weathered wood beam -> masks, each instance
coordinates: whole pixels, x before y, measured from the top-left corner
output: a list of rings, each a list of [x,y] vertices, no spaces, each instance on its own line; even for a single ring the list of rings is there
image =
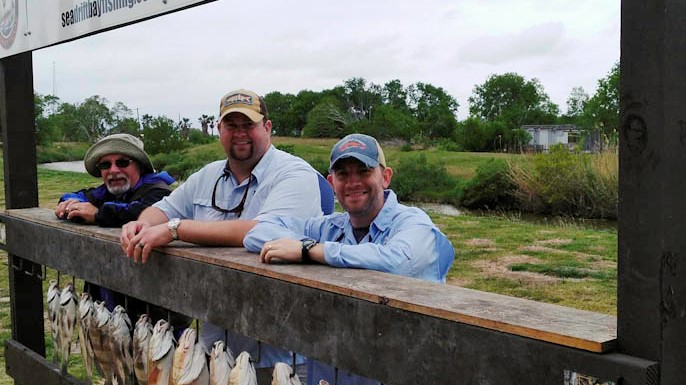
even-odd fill
[[[80,380],[70,375],[61,375],[58,367],[48,361],[43,357],[15,340],[5,340],[5,361],[6,373],[12,377],[16,383],[26,385],[86,385],[86,382]]]
[[[34,207],[38,205],[33,87],[32,54],[29,52],[0,59],[0,127],[3,141],[5,204],[5,208],[19,208]],[[42,327],[42,302],[37,300],[43,297],[41,282],[32,272],[42,269],[31,262],[10,254],[8,258],[11,268],[8,269],[13,337],[40,354],[44,354],[44,333]]]
[[[567,332],[577,328],[591,341],[598,332],[593,324],[607,316],[531,301],[496,295],[371,271],[300,265],[268,265],[259,263],[255,255],[238,248],[203,248],[181,243],[156,251],[147,265],[136,265],[125,257],[118,243],[119,230],[69,224],[55,219],[50,209],[11,210],[0,218],[7,228],[7,249],[37,262],[191,316],[306,355],[388,383],[401,384],[431,383],[442,384],[454,383],[456,378],[464,379],[463,383],[503,383],[497,379],[509,378],[508,383],[553,383],[561,381],[564,371],[573,371],[612,381],[622,380],[624,384],[654,384],[655,362],[610,352],[601,354],[563,345],[567,340],[551,341],[557,327]],[[517,335],[522,330],[532,331],[528,336]],[[612,342],[612,336],[600,341]]]
[[[686,16],[686,3],[679,0],[623,0],[622,5],[620,116],[619,241],[618,290],[618,343],[620,352],[661,362],[661,385],[683,384],[686,377],[686,307],[686,235],[686,117],[683,110],[686,105],[686,35],[684,31]]]

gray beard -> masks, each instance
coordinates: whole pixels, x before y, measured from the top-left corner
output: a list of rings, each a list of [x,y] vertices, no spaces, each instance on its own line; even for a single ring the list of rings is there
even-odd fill
[[[108,183],[105,183],[107,190],[112,194],[118,196],[122,195],[129,191],[131,188],[130,181],[127,177],[126,179],[126,183],[124,185],[118,186],[111,186],[108,180]],[[124,176],[126,175],[122,174],[120,175],[126,177]],[[114,175],[111,176],[114,177]]]
[[[130,190],[131,187],[129,182],[122,186],[113,187],[113,186],[106,185],[108,191],[112,194],[118,196],[122,195]]]

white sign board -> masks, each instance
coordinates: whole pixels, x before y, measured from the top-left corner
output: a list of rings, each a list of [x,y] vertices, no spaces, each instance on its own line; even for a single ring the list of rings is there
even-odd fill
[[[190,6],[208,2],[212,0],[0,0],[0,58],[45,47],[125,24],[157,16]]]

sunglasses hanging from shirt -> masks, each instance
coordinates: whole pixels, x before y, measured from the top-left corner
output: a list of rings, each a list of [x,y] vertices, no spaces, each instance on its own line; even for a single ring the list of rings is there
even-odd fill
[[[235,213],[239,219],[242,214],[247,197],[252,179],[252,175],[249,176],[249,180],[244,193],[240,202],[237,206],[231,209],[226,209],[219,207],[216,203],[216,195],[219,182],[223,177],[225,181],[231,176],[228,166],[224,168],[223,174],[219,177],[215,183],[212,195],[212,208],[223,213]]]

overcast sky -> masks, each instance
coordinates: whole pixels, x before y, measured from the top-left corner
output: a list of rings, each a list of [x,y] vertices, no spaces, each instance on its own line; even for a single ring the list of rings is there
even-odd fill
[[[189,117],[196,127],[200,114],[217,115],[219,100],[224,93],[237,88],[249,88],[263,95],[270,92],[295,93],[304,89],[319,91],[341,85],[347,78],[360,77],[380,85],[397,78],[405,86],[418,82],[430,83],[445,90],[459,102],[458,118],[463,119],[468,115],[468,98],[476,86],[484,83],[490,75],[515,72],[527,79],[538,78],[553,101],[565,112],[567,99],[573,87],[580,86],[593,96],[599,79],[605,77],[619,57],[620,29],[620,0],[422,0],[303,0],[289,1],[269,0],[242,2],[231,0],[218,1],[72,42],[33,52],[34,86],[39,94],[56,94],[62,101],[75,103],[93,95],[105,97],[111,104],[120,101],[139,114],[164,115],[176,120],[180,117]]]

